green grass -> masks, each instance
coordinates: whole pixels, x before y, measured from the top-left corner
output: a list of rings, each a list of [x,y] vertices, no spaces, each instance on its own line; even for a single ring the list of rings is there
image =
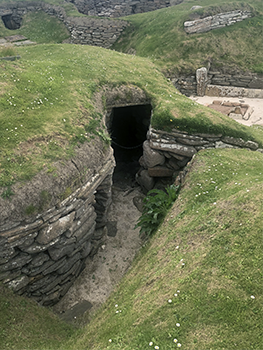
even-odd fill
[[[123,54],[105,49],[88,46],[66,45],[53,45],[49,44],[17,48],[17,52],[22,58],[14,62],[6,61],[1,61],[0,84],[1,88],[0,99],[0,186],[4,187],[9,186],[14,182],[28,180],[40,170],[49,168],[54,161],[61,159],[66,159],[74,154],[74,148],[79,144],[85,142],[92,142],[94,137],[100,137],[107,145],[109,140],[102,116],[103,111],[97,110],[94,94],[104,86],[112,88],[123,85],[139,86],[150,98],[154,111],[152,119],[152,127],[168,130],[175,128],[191,132],[206,132],[244,138],[256,141],[263,145],[263,130],[259,127],[251,128],[244,126],[221,114],[195,103],[179,93],[154,65],[150,60]],[[96,122],[96,131],[94,136],[94,124]]]
[[[201,0],[197,4],[203,6],[203,9],[194,11],[206,15],[232,10],[238,8],[252,8],[255,16],[232,26],[211,31],[206,33],[189,35],[184,32],[183,24],[186,20],[190,20],[192,12],[189,9],[197,3],[195,1],[186,1],[176,6],[142,14],[132,15],[125,18],[131,25],[113,47],[117,50],[123,52],[136,52],[136,55],[150,58],[168,75],[172,76],[179,73],[192,74],[196,69],[209,63],[216,67],[227,66],[263,73],[261,65],[263,54],[262,40],[263,30],[263,18],[261,1],[257,0],[249,1],[222,2],[219,6],[217,0]]]
[[[80,13],[79,13],[75,6],[71,3],[69,2],[65,2],[61,0],[45,0],[42,2],[47,3],[52,5],[56,5],[61,7],[64,8],[65,11],[67,16],[73,16],[75,17],[84,16]],[[21,3],[24,2],[28,2],[28,0],[14,0],[11,2],[17,2]],[[0,5],[3,4],[8,4],[8,1],[6,0],[0,0]]]
[[[0,350],[11,349],[17,350],[28,349],[46,349],[54,350],[58,348],[62,342],[71,337],[77,330],[61,321],[51,312],[46,308],[40,307],[33,301],[14,294],[0,283],[0,311],[1,315],[0,322]]]
[[[23,17],[23,21],[20,29],[14,30],[10,30],[4,27],[4,23],[0,20],[0,37],[15,35],[23,35],[28,39],[39,44],[54,43],[62,43],[63,40],[67,39],[70,35],[64,24],[56,18],[48,15],[44,12],[30,12]]]
[[[210,150],[201,152],[196,157],[186,184],[158,232],[144,247],[135,261],[132,269],[125,277],[110,298],[83,332],[82,336],[74,337],[60,348],[74,350],[91,349],[150,349],[156,346],[164,350],[178,348],[172,339],[177,339],[184,349],[240,349],[263,349],[262,328],[263,309],[262,304],[262,257],[263,183],[262,179],[263,169],[263,155],[257,152],[251,152],[244,150]],[[153,341],[153,347],[148,346]]]
[[[34,302],[14,295],[8,290],[0,286],[0,349],[35,349],[92,350],[107,349],[116,350],[153,349],[155,345],[164,350],[176,349],[178,341],[184,349],[223,349],[234,350],[255,349],[259,350],[263,349],[262,328],[263,309],[262,304],[262,275],[263,261],[262,257],[263,183],[263,154],[244,150],[208,150],[197,153],[185,183],[175,203],[156,233],[142,248],[129,271],[107,301],[92,318],[89,324],[80,329],[73,329],[58,320],[44,308],[39,308]]]
[[[31,47],[17,48],[17,53],[21,56],[20,60],[13,62],[1,61],[0,125],[0,145],[1,149],[0,162],[0,186],[10,186],[13,182],[28,180],[41,169],[49,167],[54,161],[71,157],[77,144],[84,142],[91,142],[95,136],[94,131],[90,131],[98,112],[94,98],[94,93],[99,91],[103,86],[115,86],[128,85],[137,86],[144,90],[151,100],[154,110],[152,125],[157,128],[170,130],[174,128],[194,132],[210,132],[251,139],[263,144],[262,128],[249,128],[241,125],[229,118],[193,102],[178,92],[163,76],[148,59],[135,57],[108,50],[88,46],[62,45],[40,45]],[[109,143],[101,113],[99,126],[95,132],[104,142]]]

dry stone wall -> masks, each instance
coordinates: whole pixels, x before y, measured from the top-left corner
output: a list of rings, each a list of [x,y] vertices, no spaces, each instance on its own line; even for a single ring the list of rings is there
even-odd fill
[[[198,19],[193,21],[186,21],[184,24],[184,29],[186,33],[190,34],[207,32],[211,30],[221,28],[227,26],[229,26],[246,19],[252,17],[252,13],[248,11],[237,10],[224,13],[220,13],[213,16],[209,16],[202,19]]]
[[[90,171],[90,175],[86,179],[74,192],[62,201],[56,201],[55,205],[37,215],[25,215],[26,203],[21,199],[24,209],[21,213],[12,205],[11,201],[1,199],[0,208],[1,215],[0,220],[0,280],[17,293],[34,299],[45,306],[55,304],[68,290],[85,266],[85,261],[88,256],[95,254],[98,248],[102,243],[107,231],[106,225],[107,221],[107,213],[111,200],[112,175],[115,163],[111,150],[108,158],[100,160],[105,164],[100,166],[96,160],[97,167]],[[58,181],[63,182],[63,176],[61,172]],[[7,214],[3,206],[9,207]],[[87,159],[92,158],[89,153]],[[98,154],[93,153],[96,159]],[[86,159],[83,159],[84,164]]]
[[[212,67],[208,71],[204,66],[196,71],[195,75],[188,76],[172,77],[170,78],[174,85],[179,91],[187,96],[196,95],[201,96],[205,95],[218,96],[245,97],[254,98],[263,98],[263,75],[250,72],[245,72],[239,71],[225,67],[220,70]]]
[[[73,2],[80,12],[87,15],[105,17],[118,17],[125,16],[137,13],[141,13],[155,10],[171,6],[171,1],[169,0],[123,0],[108,0],[104,1],[98,0],[74,0],[70,2]],[[179,4],[185,0],[173,0],[173,5]]]
[[[34,12],[43,11],[52,16],[56,17],[64,23],[71,35],[70,42],[74,44],[93,45],[108,48],[116,41],[128,24],[126,21],[109,19],[100,19],[84,17],[67,17],[65,10],[61,7],[41,2],[16,2],[18,3],[4,4],[0,4],[0,16],[11,15],[11,20],[15,26],[20,26],[24,15],[29,12]]]
[[[171,132],[166,132],[150,128],[145,142],[143,146],[143,155],[140,160],[141,169],[137,174],[137,182],[141,185],[145,192],[151,190],[155,185],[159,178],[176,178],[176,185],[182,183],[186,172],[185,167],[187,164],[198,151],[205,149],[232,148],[242,148],[250,150],[263,152],[263,151],[256,142],[250,141],[245,141],[240,138],[238,139],[226,136],[200,133],[191,135],[186,132],[175,130]]]

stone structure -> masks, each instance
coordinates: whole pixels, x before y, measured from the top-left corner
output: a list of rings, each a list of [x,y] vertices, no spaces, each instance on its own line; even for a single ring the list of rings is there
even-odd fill
[[[109,0],[105,1],[95,0],[72,0],[69,2],[73,2],[80,12],[87,15],[105,17],[118,17],[125,16],[137,13],[141,13],[155,10],[171,6],[171,4],[176,5],[184,1],[185,0],[172,0],[174,1],[166,0],[129,0]]]
[[[93,45],[108,48],[116,41],[128,24],[126,21],[115,19],[100,19],[84,17],[67,17],[65,11],[62,7],[40,2],[26,2],[19,2],[8,4],[0,4],[0,15],[5,23],[7,23],[14,28],[19,28],[21,25],[23,17],[27,12],[33,12],[44,11],[49,15],[54,16],[63,22],[71,34],[70,43],[76,44]]]
[[[208,71],[204,66],[196,71],[196,75],[186,76],[181,76],[177,78],[173,77],[170,77],[174,85],[179,91],[187,96],[196,95],[201,96],[205,95],[216,96],[247,97],[252,98],[263,98],[263,75],[249,72],[244,72],[225,67],[219,70],[211,67]],[[205,70],[207,70],[207,77],[199,78],[200,73]]]
[[[260,149],[257,143],[252,141],[245,141],[240,138],[238,139],[221,135],[203,134],[200,133],[191,135],[186,132],[175,130],[171,132],[166,132],[150,128],[144,146],[144,150],[142,158],[140,159],[141,169],[137,174],[137,180],[144,190],[148,191],[154,187],[159,178],[176,178],[176,185],[178,185],[182,182],[186,172],[185,167],[187,164],[197,152],[204,149],[223,148],[243,148],[255,151],[259,151],[263,153],[263,149]]]
[[[210,16],[192,21],[186,21],[184,24],[184,29],[186,33],[190,34],[207,32],[211,30],[221,28],[227,26],[232,25],[245,19],[252,17],[252,13],[248,11],[237,10],[224,13],[220,13],[213,16]]]
[[[112,176],[115,163],[111,148],[105,151],[101,143],[96,147],[87,143],[78,149],[76,157],[65,164],[56,163],[56,176],[43,172],[35,176],[31,182],[24,184],[14,184],[12,189],[16,195],[9,199],[0,198],[0,281],[10,287],[18,294],[27,296],[46,306],[54,304],[64,295],[85,266],[86,257],[95,254],[98,248],[102,244],[104,236],[107,232],[107,211],[111,201]]]
[[[201,68],[196,70],[196,75],[197,91],[197,95],[200,96],[204,96],[207,84],[208,79],[207,76],[207,69],[204,67]]]

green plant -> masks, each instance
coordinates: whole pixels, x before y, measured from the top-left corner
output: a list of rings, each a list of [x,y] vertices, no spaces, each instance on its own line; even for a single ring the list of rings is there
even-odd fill
[[[7,186],[6,190],[3,191],[1,195],[1,197],[5,199],[8,199],[13,195],[15,194],[13,192],[10,185],[8,186]]]
[[[159,226],[169,210],[176,199],[178,195],[179,190],[179,186],[172,185],[166,187],[165,191],[156,189],[149,191],[147,195],[143,201],[144,205],[143,208],[143,212],[136,225],[134,228],[141,227],[140,234],[144,233],[149,236],[153,234]]]
[[[30,215],[34,214],[37,210],[37,208],[32,204],[31,204],[27,207],[26,207],[25,211],[26,215]]]

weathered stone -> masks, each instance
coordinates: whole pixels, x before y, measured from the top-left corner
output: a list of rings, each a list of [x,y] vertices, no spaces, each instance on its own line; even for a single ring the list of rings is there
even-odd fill
[[[81,259],[81,255],[82,254],[78,253],[76,254],[72,257],[67,259],[65,263],[63,265],[57,272],[62,275],[63,275],[69,272],[69,271],[76,262]],[[71,273],[70,271],[69,275]]]
[[[238,139],[231,137],[225,136],[227,137],[222,138],[222,141],[229,144],[238,146],[244,148],[246,147],[251,149],[256,150],[258,148],[258,144],[256,142],[250,141],[244,141],[244,140],[240,138]]]
[[[30,281],[29,277],[24,275],[22,276],[20,276],[13,280],[9,282],[8,283],[8,287],[12,289],[13,291],[17,292],[21,289],[28,285]]]
[[[55,261],[66,255],[67,255],[73,252],[75,248],[75,243],[71,243],[73,244],[64,245],[57,247],[59,248],[53,247],[48,249],[49,254],[52,259],[53,260]]]
[[[159,142],[155,141],[150,141],[150,145],[153,149],[169,151],[169,152],[178,154],[183,156],[192,157],[196,152],[195,148],[190,146],[183,145],[175,143],[171,143],[165,140],[161,139]]]
[[[197,95],[200,96],[204,96],[207,84],[208,79],[207,74],[207,69],[204,67],[201,68],[196,70],[196,74],[197,90]]]
[[[0,272],[0,281],[3,281],[3,283],[7,283],[12,280],[16,278],[21,275],[21,269],[17,269],[17,270],[8,271],[4,272]]]
[[[53,264],[49,266],[49,267],[42,271],[42,273],[44,276],[49,274],[55,271],[56,271],[61,268],[64,264],[66,260],[66,257],[63,257],[63,258],[55,262],[53,262]]]
[[[213,16],[209,16],[202,19],[198,19],[193,21],[188,21],[184,23],[184,28],[186,32],[186,33],[190,34],[197,33],[201,33],[209,31],[213,29],[219,28],[235,24],[235,23],[243,20],[252,16],[252,12],[237,10],[236,10],[224,13],[220,13]]]
[[[174,158],[170,158],[172,159],[169,159],[168,163],[170,167],[174,170],[179,170],[180,168],[180,167],[177,163],[177,162]]]
[[[3,246],[4,249],[0,251],[0,264],[4,264],[8,262],[11,258],[13,258],[20,253],[16,251],[15,252],[14,248],[7,245],[8,246]]]
[[[239,147],[228,144],[221,141],[217,141],[215,144],[215,148],[224,148],[222,149],[227,148],[239,148]]]
[[[55,275],[40,276],[42,275],[36,277],[34,282],[29,285],[28,292],[34,292],[46,286],[50,285],[53,281],[57,279],[57,276]]]
[[[154,150],[150,147],[149,141],[145,141],[143,144],[143,157],[147,168],[149,168],[153,167],[157,165],[163,165],[165,161],[165,157],[158,152]]]
[[[201,139],[199,140],[193,140],[186,138],[178,138],[177,140],[179,143],[188,145],[193,146],[199,146],[204,145],[208,143],[209,142]]]
[[[38,255],[34,257],[28,266],[29,268],[33,267],[33,268],[35,267],[42,266],[44,262],[45,262],[50,259],[48,255],[45,253],[38,253],[40,254],[36,254]]]
[[[81,258],[84,259],[89,255],[92,249],[92,246],[90,241],[87,241],[85,246],[84,247],[81,252]]]
[[[157,167],[148,168],[148,175],[151,177],[171,177],[173,174],[173,170],[166,168],[168,167],[162,166],[155,166]]]
[[[38,232],[34,232],[24,237],[20,240],[16,241],[15,242],[10,244],[11,248],[13,246],[17,246],[18,248],[22,250],[24,248],[29,246],[33,244],[35,238],[38,234]]]
[[[57,238],[45,245],[39,244],[35,242],[31,245],[26,247],[21,248],[22,251],[31,254],[33,254],[45,251],[46,250],[50,247],[54,245],[59,241],[59,237]]]
[[[17,227],[1,233],[1,236],[4,237],[8,237],[11,243],[11,237],[15,236],[18,239],[22,237],[23,235],[27,235],[32,232],[33,232],[39,227],[43,224],[43,220],[41,219],[38,220],[30,224],[22,226],[19,226]]]
[[[20,254],[16,256],[7,262],[6,264],[0,265],[0,271],[3,272],[9,270],[18,269],[16,268],[21,268],[32,260],[32,256],[28,255],[30,254],[21,253]]]
[[[245,143],[245,147],[247,147],[253,150],[257,150],[259,146],[256,142],[250,141],[246,141]]]
[[[136,175],[136,180],[138,183],[142,188],[145,193],[146,193],[152,189],[153,189],[155,182],[153,178],[149,176],[148,171],[146,170],[140,170]]]
[[[44,245],[49,243],[61,235],[67,230],[70,228],[75,217],[75,212],[73,212],[68,215],[61,218],[55,222],[40,230],[40,231],[37,238],[36,239],[37,242]]]
[[[89,231],[93,225],[97,215],[95,215],[97,214],[93,211],[90,217],[83,223],[79,229],[74,232],[74,238],[75,236],[78,242],[82,237],[86,235],[86,234],[88,231],[91,238],[92,232],[89,232]],[[88,240],[88,237],[87,238]]]

